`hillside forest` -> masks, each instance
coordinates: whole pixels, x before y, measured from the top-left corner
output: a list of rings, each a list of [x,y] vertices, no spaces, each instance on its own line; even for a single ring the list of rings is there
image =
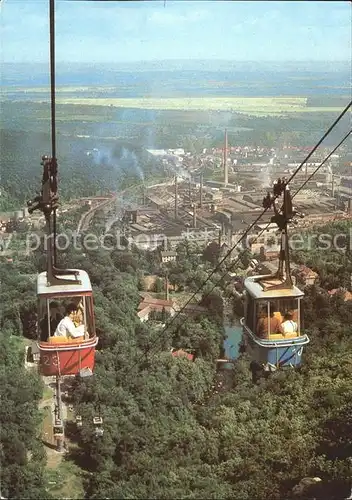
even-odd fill
[[[192,318],[181,315],[164,331],[157,325],[141,324],[136,314],[144,277],[153,274],[163,276],[157,251],[149,252],[134,247],[130,250],[101,250],[80,252],[70,248],[59,255],[60,265],[86,269],[94,286],[96,325],[100,341],[94,377],[75,380],[72,403],[74,410],[82,416],[83,427],[68,429],[71,445],[65,459],[68,468],[77,471],[83,490],[73,498],[110,498],[162,498],[255,500],[310,499],[342,500],[350,494],[352,467],[352,426],[351,399],[352,301],[344,301],[343,293],[329,294],[330,287],[350,281],[352,267],[351,254],[316,249],[307,254],[302,252],[294,258],[313,267],[319,274],[319,283],[305,288],[304,308],[305,326],[311,342],[305,351],[302,369],[275,373],[254,383],[249,368],[250,361],[244,353],[235,362],[233,370],[218,372],[216,366],[224,334],[222,319],[222,298],[234,306],[237,300],[229,276],[220,282],[221,273],[215,273],[199,298],[208,311]],[[12,261],[2,257],[0,264],[1,296],[0,373],[1,493],[3,497],[17,499],[64,498],[64,494],[53,487],[41,438],[42,410],[38,407],[45,386],[37,374],[24,368],[24,338],[35,338],[36,307],[35,277],[44,267],[43,251],[39,249],[28,256],[15,255]],[[187,293],[193,292],[212,266],[210,255],[195,244],[186,240],[178,246],[178,262],[169,264],[170,279]],[[170,347],[192,349],[196,354],[195,362],[170,356]],[[104,435],[97,438],[91,421],[98,412],[104,419]],[[306,477],[320,477],[320,481],[297,493],[297,484]],[[322,230],[340,232],[342,227],[332,225]],[[68,228],[75,223],[74,219],[65,221]],[[56,481],[66,481],[62,475]],[[214,285],[214,290],[204,299]]]
[[[148,156],[147,149],[183,148],[192,154],[201,154],[204,148],[221,148],[224,140],[224,128],[228,129],[229,146],[280,147],[288,144],[299,147],[312,146],[321,137],[321,131],[331,126],[331,113],[305,113],[294,116],[253,116],[232,112],[215,111],[159,110],[133,109],[84,105],[57,104],[57,147],[59,153],[60,174],[59,178],[61,199],[66,200],[124,189],[134,183],[147,183],[176,173],[165,171],[162,162]],[[40,184],[40,163],[42,155],[49,154],[50,136],[50,106],[46,103],[8,100],[2,103],[2,123],[0,129],[0,155],[1,181],[0,211],[14,210],[34,196]],[[343,119],[334,129],[326,145],[335,145],[348,125]],[[37,165],[38,174],[33,174],[33,165]]]

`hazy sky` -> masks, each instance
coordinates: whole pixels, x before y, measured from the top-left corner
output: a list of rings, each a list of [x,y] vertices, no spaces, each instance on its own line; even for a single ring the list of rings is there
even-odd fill
[[[206,2],[198,1],[190,2],[182,0],[176,1],[167,0],[165,8],[163,0],[136,2],[76,0],[56,0],[57,61],[108,62],[171,59],[226,59],[247,61],[310,60],[351,60],[351,5],[349,1],[319,1],[297,0],[293,2],[286,1],[224,2],[216,0]],[[46,62],[48,58],[48,0],[1,0],[1,38],[2,62]]]

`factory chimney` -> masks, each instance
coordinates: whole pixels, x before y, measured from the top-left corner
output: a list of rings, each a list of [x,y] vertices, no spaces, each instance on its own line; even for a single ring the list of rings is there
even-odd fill
[[[191,181],[192,183],[191,176],[189,179],[189,202],[191,206],[192,203],[192,186]]]
[[[335,195],[335,186],[334,175],[332,175],[332,195],[333,199]]]
[[[203,206],[203,175],[201,172],[200,177],[200,208],[204,207]]]
[[[166,273],[165,278],[165,300],[169,301],[169,286],[168,273]]]
[[[228,229],[227,238],[228,244],[231,248],[232,244],[233,228],[231,224]]]
[[[192,205],[193,209],[193,228],[196,228],[196,222],[197,224],[196,215],[196,205],[195,203]]]
[[[174,213],[174,217],[177,218],[178,218],[178,187],[177,174],[175,177],[175,189],[174,194],[175,198]]]
[[[227,158],[228,144],[227,129],[225,129],[224,146],[223,157],[224,175],[224,181],[225,187],[228,183],[228,171]]]

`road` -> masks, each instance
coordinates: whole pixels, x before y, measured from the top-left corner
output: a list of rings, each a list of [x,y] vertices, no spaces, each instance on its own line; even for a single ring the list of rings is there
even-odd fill
[[[108,205],[116,202],[117,195],[112,198],[104,201],[96,206],[92,208],[87,212],[83,214],[79,222],[77,229],[77,234],[80,234],[80,232],[87,230],[88,226],[96,211],[101,209]]]

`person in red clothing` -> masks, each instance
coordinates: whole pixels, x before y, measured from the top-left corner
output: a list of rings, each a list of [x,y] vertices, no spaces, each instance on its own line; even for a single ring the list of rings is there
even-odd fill
[[[261,316],[258,320],[256,333],[259,338],[268,338],[269,332],[269,325],[271,334],[276,333],[283,333],[283,328],[282,328],[280,320],[274,316],[275,305],[272,303],[270,303],[270,314],[269,318],[265,307],[263,310]]]

